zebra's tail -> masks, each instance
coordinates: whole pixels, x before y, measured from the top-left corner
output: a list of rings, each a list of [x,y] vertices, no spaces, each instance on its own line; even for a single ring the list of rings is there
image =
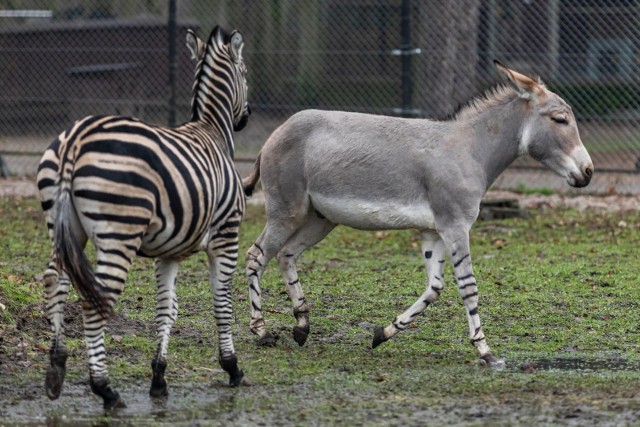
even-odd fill
[[[248,197],[252,195],[256,185],[260,178],[260,168],[261,152],[259,152],[256,159],[253,170],[250,175],[242,180],[243,188],[245,195]]]
[[[85,254],[82,246],[74,234],[71,224],[75,215],[70,188],[63,183],[56,201],[57,214],[54,221],[54,249],[59,271],[63,270],[69,277],[72,283],[83,299],[87,301],[103,316],[108,317],[112,311],[112,305],[105,295],[103,287],[98,283],[90,263]]]

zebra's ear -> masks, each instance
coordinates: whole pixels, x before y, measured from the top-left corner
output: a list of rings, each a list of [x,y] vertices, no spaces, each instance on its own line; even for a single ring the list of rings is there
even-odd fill
[[[242,58],[242,50],[244,46],[243,36],[238,31],[234,31],[231,36],[230,45],[230,52],[233,60],[237,63],[241,62]]]
[[[197,36],[193,30],[189,29],[188,28],[186,38],[186,44],[191,53],[191,58],[197,61],[201,58],[203,54],[206,47],[206,43]]]
[[[522,97],[526,98],[539,93],[543,90],[541,84],[529,77],[508,68],[498,61],[494,59],[494,63],[499,73],[504,77],[518,90]]]

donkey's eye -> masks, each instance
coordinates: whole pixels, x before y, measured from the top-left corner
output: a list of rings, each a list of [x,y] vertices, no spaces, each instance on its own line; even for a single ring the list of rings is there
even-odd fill
[[[552,116],[551,119],[555,122],[561,124],[566,124],[568,123],[567,119],[563,116]]]

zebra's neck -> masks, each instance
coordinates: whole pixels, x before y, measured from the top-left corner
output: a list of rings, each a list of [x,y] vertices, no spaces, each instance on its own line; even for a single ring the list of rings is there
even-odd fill
[[[192,103],[192,121],[199,121],[204,122],[218,130],[223,137],[228,148],[231,157],[233,158],[234,154],[233,127],[231,114],[232,110],[231,100],[222,96],[202,82],[194,88],[194,93]]]

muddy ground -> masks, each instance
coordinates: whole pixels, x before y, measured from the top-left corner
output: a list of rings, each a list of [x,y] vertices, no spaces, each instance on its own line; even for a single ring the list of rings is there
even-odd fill
[[[189,311],[205,310],[188,304],[181,308],[181,316],[172,333],[173,358],[168,369],[170,397],[152,400],[148,395],[150,351],[133,338],[153,343],[154,322],[141,320],[136,312],[143,307],[130,302],[109,321],[109,359],[116,373],[114,382],[129,407],[106,414],[88,386],[79,303],[71,300],[65,318],[67,336],[76,343],[69,360],[67,381],[60,400],[51,402],[44,395],[43,380],[48,362],[47,349],[48,328],[42,303],[29,304],[13,315],[14,323],[0,319],[0,426],[208,425],[351,425],[556,426],[640,426],[640,374],[638,358],[623,357],[615,349],[635,347],[640,320],[630,322],[637,326],[613,335],[599,353],[583,352],[573,343],[565,345],[555,355],[518,353],[518,345],[495,332],[495,340],[512,350],[505,355],[507,368],[499,373],[478,365],[471,352],[463,353],[454,345],[465,340],[462,313],[445,299],[428,318],[437,325],[437,314],[450,307],[461,330],[452,333],[446,330],[445,350],[429,351],[414,336],[430,328],[427,320],[374,352],[370,348],[370,337],[375,324],[362,319],[344,323],[341,296],[323,291],[314,295],[318,310],[323,297],[331,305],[327,313],[314,312],[314,334],[305,347],[300,348],[290,339],[290,317],[274,328],[281,338],[276,348],[258,348],[245,327],[246,319],[238,322],[234,333],[248,381],[239,388],[226,387],[226,376],[217,363],[214,340],[207,324],[189,324]],[[529,195],[507,192],[490,192],[489,199],[516,198],[524,209],[570,207],[580,211],[637,212],[640,202],[638,196],[591,196]],[[31,179],[0,180],[0,197],[32,198],[36,191]],[[289,316],[286,293],[271,291],[278,302],[270,308],[269,317]],[[619,304],[629,304],[627,311],[597,313],[604,321],[625,315],[637,316],[636,301],[619,298]],[[340,258],[331,258],[306,274],[343,266]],[[595,277],[591,287],[616,290],[611,279]],[[179,353],[181,349],[206,355],[196,364]],[[626,222],[621,232],[640,227],[637,218]],[[581,311],[574,321],[579,326],[591,320]],[[524,328],[528,318],[521,317],[513,321]],[[499,316],[509,318],[513,313],[503,308]],[[322,288],[326,275],[315,278]],[[27,286],[39,287],[39,277]],[[519,338],[525,343],[529,338],[526,331]],[[38,212],[26,210],[26,214],[37,218]],[[549,299],[549,306],[565,303]],[[619,343],[626,336],[632,344]],[[486,257],[499,257],[497,250]],[[12,261],[2,256],[0,262],[7,263]],[[404,299],[393,311],[405,305]],[[585,314],[594,309],[586,305]],[[258,195],[252,203],[261,203]],[[597,229],[597,221],[588,226]],[[235,298],[247,300],[241,293]],[[437,334],[427,336],[438,341]]]

